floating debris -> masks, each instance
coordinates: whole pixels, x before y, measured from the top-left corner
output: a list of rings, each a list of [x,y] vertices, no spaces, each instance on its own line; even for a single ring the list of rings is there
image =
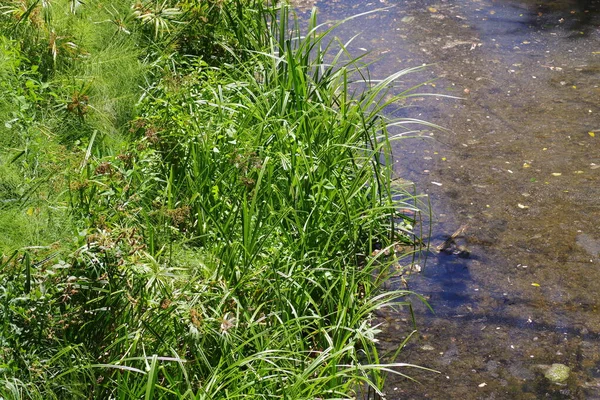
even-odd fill
[[[458,255],[465,258],[469,256],[470,252],[465,246],[457,245],[456,240],[459,237],[465,232],[469,225],[463,225],[458,229],[447,239],[442,243],[434,249],[439,253],[444,252],[453,254]]]

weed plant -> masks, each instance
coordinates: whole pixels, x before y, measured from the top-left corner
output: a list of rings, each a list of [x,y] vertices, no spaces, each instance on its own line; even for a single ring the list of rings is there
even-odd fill
[[[0,130],[0,197],[2,246],[0,264],[1,304],[0,397],[15,399],[91,398],[122,399],[268,399],[356,398],[365,390],[382,395],[385,372],[404,374],[397,352],[384,360],[375,347],[379,330],[372,313],[386,307],[410,309],[406,291],[383,291],[379,286],[396,264],[396,249],[415,246],[414,220],[397,210],[415,209],[416,197],[392,186],[391,139],[387,127],[403,125],[380,115],[383,108],[399,99],[386,94],[393,82],[411,70],[403,70],[378,83],[369,82],[360,60],[350,57],[343,43],[326,40],[331,29],[317,24],[314,12],[303,36],[286,6],[239,0],[195,2],[14,1],[2,7],[2,41],[0,85],[8,95],[0,103],[0,112],[7,123]]]

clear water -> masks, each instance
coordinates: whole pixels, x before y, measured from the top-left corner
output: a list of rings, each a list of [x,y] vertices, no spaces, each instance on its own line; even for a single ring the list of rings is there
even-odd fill
[[[433,245],[439,244],[463,224],[469,225],[460,243],[471,251],[468,259],[449,254],[431,255],[421,274],[410,278],[410,288],[427,296],[436,314],[415,303],[420,333],[402,352],[399,361],[415,363],[437,370],[439,374],[407,369],[403,371],[421,383],[390,377],[387,390],[388,399],[600,399],[600,5],[598,1],[552,0],[541,1],[515,0],[362,1],[352,0],[304,2],[318,7],[321,21],[339,19],[372,9],[393,6],[387,10],[359,18],[335,31],[341,39],[359,35],[349,46],[355,55],[367,50],[378,60],[371,69],[374,78],[381,78],[398,70],[426,63],[431,67],[398,84],[399,89],[436,77],[440,78],[420,91],[462,97],[459,101],[438,96],[416,98],[396,114],[432,121],[448,129],[427,133],[431,140],[411,139],[397,143],[396,153],[398,175],[416,182],[419,191],[430,196],[434,215]],[[387,313],[382,348],[395,350],[407,334],[406,312]],[[572,368],[571,379],[563,386],[551,385],[543,376],[543,366],[560,362]]]

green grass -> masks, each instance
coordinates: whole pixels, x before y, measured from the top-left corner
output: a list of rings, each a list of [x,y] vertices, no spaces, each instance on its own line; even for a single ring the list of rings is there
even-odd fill
[[[10,127],[0,129],[0,200],[0,230],[7,238],[0,248],[0,291],[2,329],[0,398],[94,398],[285,399],[352,398],[366,391],[381,393],[386,372],[405,374],[399,355],[380,355],[376,345],[378,330],[373,311],[388,307],[410,313],[407,291],[383,291],[380,286],[394,268],[397,249],[415,247],[414,220],[397,210],[417,210],[417,197],[393,185],[390,127],[403,124],[383,117],[381,110],[405,96],[387,96],[393,81],[414,70],[404,70],[379,82],[370,82],[360,59],[351,58],[343,44],[327,40],[329,29],[318,25],[314,14],[302,36],[287,7],[238,0],[198,3],[147,2],[140,6],[124,0],[118,3],[57,1],[52,3],[32,2],[16,25],[13,14],[6,14],[0,25],[5,36],[27,35],[21,43],[4,39],[1,63],[9,66],[0,81],[19,102],[0,103],[3,115],[16,115]],[[75,44],[76,51],[29,57],[50,41],[54,30]]]

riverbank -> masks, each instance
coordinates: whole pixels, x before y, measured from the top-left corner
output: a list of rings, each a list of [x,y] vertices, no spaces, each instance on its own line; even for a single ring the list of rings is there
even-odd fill
[[[114,398],[252,399],[277,397],[294,399],[345,398],[382,391],[386,368],[410,375],[400,357],[383,364],[376,344],[379,327],[373,324],[375,310],[403,307],[409,319],[408,290],[382,291],[380,285],[395,262],[395,249],[415,246],[416,197],[392,182],[390,120],[379,112],[404,96],[386,97],[387,86],[412,71],[408,68],[381,82],[364,82],[366,71],[339,50],[324,51],[329,43],[312,18],[307,31],[298,32],[286,6],[267,8],[261,1],[157,2],[62,2],[8,2],[0,17],[0,113],[3,123],[0,129],[0,271],[2,331],[0,397],[13,399]]]

